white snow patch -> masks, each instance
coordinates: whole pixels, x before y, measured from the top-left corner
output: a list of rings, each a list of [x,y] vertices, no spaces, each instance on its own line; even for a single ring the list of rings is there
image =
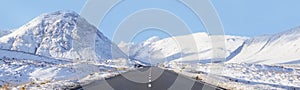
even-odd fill
[[[222,87],[229,89],[255,90],[256,89],[276,89],[280,90],[291,89],[300,89],[300,72],[299,65],[291,65],[283,64],[275,65],[253,64],[185,64],[172,63],[172,64],[163,65],[164,67],[169,66],[165,69],[168,69],[173,70],[177,72],[209,83]],[[215,69],[213,68],[220,65],[219,69]]]

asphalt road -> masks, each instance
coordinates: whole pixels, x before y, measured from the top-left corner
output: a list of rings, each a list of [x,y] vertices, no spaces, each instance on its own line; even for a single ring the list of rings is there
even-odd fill
[[[77,88],[77,89],[82,90],[221,90],[223,89],[216,86],[210,85],[206,83],[197,81],[192,79],[191,78],[180,75],[172,71],[166,70],[161,69],[157,67],[145,67],[140,69],[132,71],[127,72],[117,76],[103,80],[95,81],[90,84],[83,86]]]

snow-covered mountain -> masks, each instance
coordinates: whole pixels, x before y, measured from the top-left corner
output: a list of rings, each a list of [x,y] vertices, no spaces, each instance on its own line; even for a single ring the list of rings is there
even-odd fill
[[[12,31],[2,30],[0,30],[0,37],[10,34]]]
[[[43,56],[59,59],[63,59],[82,60],[82,59],[89,60],[95,59],[98,60],[104,60],[116,58],[126,58],[126,55],[114,44],[106,37],[95,27],[88,23],[84,18],[80,17],[77,13],[70,11],[58,11],[52,13],[44,14],[34,19],[27,24],[15,30],[11,33],[0,38],[0,49],[23,52]]]
[[[289,63],[300,63],[300,27],[298,27],[290,30],[272,35],[267,35],[251,38],[253,39],[246,40],[244,44],[237,49],[231,56],[231,57],[227,59],[230,59],[229,63],[259,63],[268,64]]]
[[[172,61],[189,62],[187,63],[197,62],[206,63],[211,62],[213,50],[212,49],[211,40],[210,36],[206,33],[195,33],[195,34],[179,36],[162,39],[158,37],[153,37],[149,39],[144,42],[137,44],[130,43],[126,43],[122,42],[118,45],[124,53],[125,53],[132,59],[136,59],[145,62],[154,64],[164,62]],[[235,50],[240,46],[241,46],[246,39],[248,39],[247,37],[231,36],[227,35],[225,36],[226,44],[225,42],[226,48],[227,49],[221,49],[226,52],[227,56]]]
[[[227,59],[227,63],[250,63],[273,64],[291,64],[300,63],[300,27],[298,27],[290,30],[272,35],[265,35],[252,38],[225,35],[225,41],[226,49],[221,49],[226,52]],[[194,33],[196,34],[179,36],[169,38],[161,39],[158,37],[154,37],[150,38],[144,42],[136,44],[132,43],[127,43],[121,42],[118,46],[132,59],[140,60],[144,62],[155,64],[167,61],[178,61],[190,63],[198,62],[202,63],[206,63],[211,62],[213,52],[211,43],[211,39],[207,33]]]

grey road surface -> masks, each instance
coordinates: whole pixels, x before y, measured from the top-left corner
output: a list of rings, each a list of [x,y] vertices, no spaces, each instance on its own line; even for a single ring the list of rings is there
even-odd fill
[[[145,67],[140,69],[124,73],[115,77],[110,78],[103,80],[95,81],[90,84],[76,88],[76,89],[83,90],[222,90],[224,89],[216,86],[215,86],[202,82],[196,81],[191,78],[178,74],[172,71],[166,70],[156,67]]]

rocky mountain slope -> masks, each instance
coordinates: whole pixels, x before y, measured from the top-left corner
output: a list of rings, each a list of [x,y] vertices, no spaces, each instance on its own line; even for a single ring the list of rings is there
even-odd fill
[[[10,34],[4,36],[0,38],[0,49],[4,49],[6,50],[26,52],[32,54],[54,58],[59,59],[83,60],[81,59],[89,60],[104,60],[116,58],[126,58],[125,54],[114,44],[106,37],[95,27],[88,23],[84,18],[80,17],[77,13],[70,11],[59,11],[51,13],[44,14],[34,19],[27,24],[15,30]]]

